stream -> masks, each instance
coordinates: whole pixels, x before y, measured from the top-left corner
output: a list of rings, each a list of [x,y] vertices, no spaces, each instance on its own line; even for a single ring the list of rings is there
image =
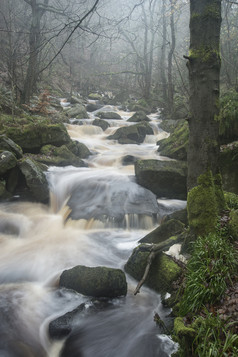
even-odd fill
[[[0,204],[0,223],[4,233],[0,233],[0,357],[129,357],[167,357],[176,351],[177,346],[154,321],[154,314],[158,313],[165,323],[170,324],[169,309],[162,307],[160,295],[143,285],[139,295],[133,295],[137,282],[127,274],[128,293],[126,297],[102,301],[93,301],[89,298],[69,290],[56,288],[61,272],[76,265],[97,266],[104,266],[122,269],[139,240],[160,224],[162,216],[184,207],[185,201],[157,199],[153,193],[137,184],[134,175],[134,165],[122,165],[123,156],[130,155],[144,159],[168,160],[157,152],[156,141],[169,135],[158,128],[159,113],[149,115],[155,135],[148,135],[142,145],[120,145],[115,141],[105,139],[121,126],[133,125],[126,120],[134,113],[120,111],[117,107],[105,106],[99,111],[113,111],[121,114],[122,120],[107,120],[110,126],[105,132],[99,127],[91,125],[97,112],[89,113],[90,119],[78,120],[78,124],[74,121],[66,126],[71,138],[85,144],[93,154],[86,161],[88,167],[77,168],[72,166],[62,167],[50,167],[47,174],[51,195],[51,202],[49,206],[37,203],[23,202],[19,198],[14,201]],[[82,304],[86,307],[84,313],[74,319],[74,328],[72,333],[66,340],[53,341],[48,337],[49,322]]]

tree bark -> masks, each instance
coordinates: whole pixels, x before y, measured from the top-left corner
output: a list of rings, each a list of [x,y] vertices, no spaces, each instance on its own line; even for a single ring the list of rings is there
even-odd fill
[[[190,107],[189,132],[188,165],[188,191],[197,185],[197,180],[199,176],[209,170],[215,175],[219,172],[218,162],[219,152],[219,145],[218,134],[219,124],[215,117],[219,111],[218,100],[219,102],[219,79],[221,62],[219,49],[220,39],[221,15],[221,0],[190,0],[190,51],[188,59],[189,78],[190,86]]]
[[[176,0],[170,0],[170,12],[171,10],[170,19],[171,39],[170,50],[168,56],[168,109],[170,114],[174,113],[173,112],[174,102],[174,88],[172,74],[172,68],[173,64],[172,61],[176,43],[175,32],[174,16],[175,6]]]

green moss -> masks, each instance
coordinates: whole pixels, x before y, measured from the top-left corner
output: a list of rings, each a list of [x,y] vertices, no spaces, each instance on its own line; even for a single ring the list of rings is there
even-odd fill
[[[217,200],[215,187],[214,182],[211,171],[209,170],[198,178],[198,185],[190,190],[188,194],[188,198],[187,205],[189,225],[191,230],[197,235],[204,235],[210,232],[214,232],[216,227],[218,210]]]
[[[185,325],[182,317],[177,317],[174,322],[174,331],[176,335],[180,338],[183,337],[190,338],[194,338],[196,333],[196,331],[191,327],[186,327]]]
[[[188,138],[189,134],[187,121],[182,121],[182,122],[178,124],[178,125],[173,132],[169,137],[158,142],[159,146],[158,152],[162,155],[179,160],[187,160]]]
[[[201,47],[197,49],[190,49],[189,52],[189,58],[190,60],[194,60],[198,59],[202,62],[206,63],[209,62],[213,62],[218,59],[220,60],[220,55],[219,51],[216,50],[211,47]]]

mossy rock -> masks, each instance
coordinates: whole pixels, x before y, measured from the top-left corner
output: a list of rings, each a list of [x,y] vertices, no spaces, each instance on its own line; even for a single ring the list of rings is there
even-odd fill
[[[15,156],[12,152],[6,151],[0,151],[0,174],[1,176],[7,173],[10,169],[14,168],[17,164],[17,160]]]
[[[15,126],[9,127],[4,129],[4,134],[11,139],[22,148],[24,152],[30,152],[35,153],[39,152],[40,148],[45,145],[49,144],[59,146],[69,143],[71,139],[70,138],[64,125],[62,124],[45,124],[37,122],[19,126],[17,131]]]
[[[23,154],[21,147],[18,145],[13,141],[11,139],[4,135],[0,135],[0,151],[9,151],[13,153],[16,157],[18,159],[22,158]]]
[[[114,297],[125,296],[127,293],[127,286],[125,274],[122,270],[105,267],[88,267],[79,265],[71,269],[65,271],[61,274],[60,279],[60,287],[63,287],[74,290],[86,296],[101,297],[116,298]]]
[[[172,219],[174,219],[180,221],[186,226],[188,225],[187,208],[184,208],[184,209],[176,211],[170,214],[163,217],[162,222],[163,223],[164,223]]]
[[[150,190],[158,196],[156,197],[162,197],[182,199],[186,199],[187,189],[186,185],[187,177],[187,167],[186,163],[177,161],[170,161],[148,160],[138,160],[135,164],[135,172],[137,183],[146,188]]]
[[[6,189],[6,182],[4,181],[0,181],[0,200],[9,198],[11,195]]]
[[[135,113],[126,121],[131,122],[143,122],[143,121],[147,122],[151,121],[144,111],[139,111]]]
[[[84,167],[86,166],[83,160],[78,157],[71,152],[66,145],[65,145],[58,147],[51,145],[46,145],[41,148],[40,153],[40,154],[34,156],[35,160],[39,162],[43,163],[47,165],[64,166],[72,165],[78,167]]]
[[[156,256],[151,265],[149,273],[144,284],[160,293],[164,293],[173,291],[172,283],[177,280],[182,272],[182,269],[174,262],[172,258],[163,253],[156,254]],[[129,274],[134,278],[139,281],[141,280],[144,274],[145,269],[147,265],[147,259],[150,253],[145,251],[141,251],[139,246],[134,249],[125,266],[125,271]]]
[[[185,337],[191,339],[193,339],[196,335],[196,330],[191,327],[186,327],[185,325],[182,317],[177,317],[174,321],[174,331],[176,335],[180,338]]]
[[[67,148],[75,155],[82,159],[86,159],[87,158],[92,154],[85,144],[81,143],[77,141],[72,140],[68,143],[70,144],[66,144]]]
[[[146,102],[139,102],[141,103],[137,102],[131,102],[133,103],[129,103],[127,107],[129,111],[133,111],[137,112],[138,111],[142,111],[146,114],[150,114],[151,112],[151,110],[149,106]]]
[[[172,219],[162,224],[139,241],[141,243],[158,243],[162,242],[167,239],[178,234],[182,232],[184,228],[184,224],[181,222],[174,219]]]
[[[37,162],[30,159],[26,157],[23,157],[18,163],[19,168],[25,179],[27,187],[28,187],[32,195],[37,201],[44,202],[48,201],[49,197],[48,183],[46,179],[45,175],[43,171],[40,167]]]
[[[104,132],[108,127],[110,127],[109,123],[102,119],[95,119],[92,123],[92,125],[101,127]]]
[[[83,105],[77,104],[75,106],[69,109],[67,109],[64,111],[66,115],[70,118],[83,119],[87,119],[89,118],[85,107]]]
[[[143,143],[146,136],[147,135],[153,135],[153,130],[149,124],[145,122],[142,122],[137,124],[119,128],[114,134],[107,137],[107,139],[112,140],[117,140],[121,144],[138,144]]]
[[[160,140],[157,144],[159,145],[158,151],[159,151],[161,155],[169,157],[174,159],[186,161],[187,160],[188,140],[189,131],[188,128],[188,124],[186,121],[182,121],[174,130],[173,132],[168,138]]]
[[[118,113],[112,112],[98,112],[97,115],[100,119],[106,119],[110,120],[111,119],[118,120],[122,119],[120,115]]]

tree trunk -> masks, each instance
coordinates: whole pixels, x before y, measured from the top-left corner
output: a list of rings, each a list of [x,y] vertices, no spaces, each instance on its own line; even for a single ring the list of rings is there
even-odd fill
[[[41,30],[41,24],[40,26],[41,19],[46,10],[41,8],[40,7],[36,0],[31,0],[30,3],[32,14],[32,18],[29,37],[29,55],[27,71],[21,98],[21,103],[28,103],[30,99],[34,92],[39,73],[39,61],[38,59],[40,50]],[[49,1],[50,0],[44,0],[44,5],[47,6]]]
[[[219,124],[215,117],[219,111],[218,103],[219,99],[219,85],[220,65],[221,65],[219,48],[220,38],[221,14],[221,0],[190,0],[190,51],[188,64],[190,88],[190,105],[191,117],[189,121],[189,129],[190,133],[189,137],[188,160],[188,188],[189,190],[197,185],[197,178],[209,170],[215,175],[219,172],[218,163],[219,151],[218,134]]]
[[[166,74],[165,63],[166,50],[167,38],[167,30],[166,11],[166,7],[165,0],[163,0],[162,3],[162,22],[163,22],[162,39],[161,55],[160,62],[160,72],[162,88],[162,96],[164,104],[167,104],[168,99],[167,96],[167,84],[166,77],[165,72]]]
[[[168,56],[168,108],[171,115],[173,112],[174,92],[174,88],[172,74],[172,61],[175,48],[175,34],[174,17],[174,13],[176,0],[170,0],[171,8],[170,20],[171,38],[170,50]]]

